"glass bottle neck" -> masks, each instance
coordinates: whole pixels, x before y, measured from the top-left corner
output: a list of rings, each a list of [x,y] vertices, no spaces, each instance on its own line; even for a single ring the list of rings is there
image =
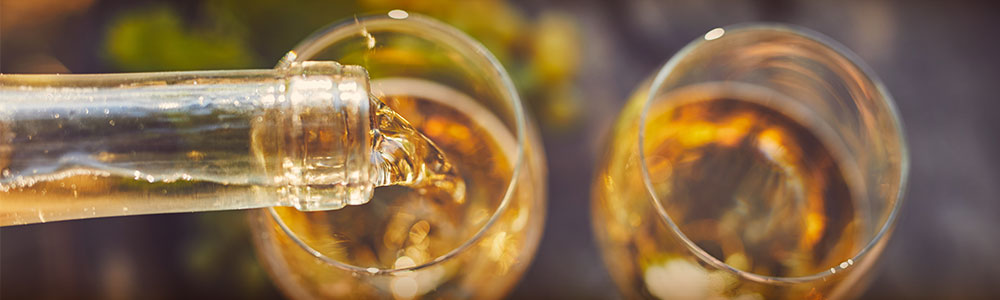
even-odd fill
[[[83,175],[126,178],[150,183],[201,182],[266,191],[267,196],[231,204],[224,204],[213,209],[229,209],[281,205],[307,210],[335,209],[350,204],[367,203],[373,191],[371,157],[371,117],[367,73],[358,66],[343,66],[335,62],[301,62],[284,69],[84,75],[0,75],[0,195],[34,187],[42,183]],[[36,195],[31,198],[42,202],[46,196]],[[15,214],[4,209],[0,214]]]

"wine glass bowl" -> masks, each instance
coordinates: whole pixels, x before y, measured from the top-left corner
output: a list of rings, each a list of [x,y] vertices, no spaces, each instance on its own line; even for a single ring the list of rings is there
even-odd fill
[[[907,172],[908,158],[902,127],[891,97],[871,71],[856,56],[832,40],[807,30],[780,25],[753,24],[714,29],[685,47],[634,92],[616,124],[594,180],[592,206],[595,234],[613,278],[627,297],[673,299],[736,298],[752,299],[769,298],[851,298],[864,288],[872,266],[890,237],[900,205]]]
[[[396,12],[385,16],[372,16],[346,21],[314,34],[284,58],[280,64],[306,60],[331,60],[364,67],[370,73],[372,94],[401,115],[439,147],[465,180],[465,197],[452,199],[421,190],[397,186],[377,188],[370,203],[328,212],[303,212],[292,209],[272,208],[256,210],[250,216],[257,253],[277,285],[291,298],[499,298],[506,294],[530,262],[540,238],[545,214],[545,166],[534,128],[525,117],[520,100],[507,73],[485,48],[455,29],[428,18]]]

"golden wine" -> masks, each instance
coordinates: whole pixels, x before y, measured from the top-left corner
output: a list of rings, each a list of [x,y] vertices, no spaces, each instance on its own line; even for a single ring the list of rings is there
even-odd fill
[[[460,172],[465,184],[465,197],[460,199],[435,191],[433,187],[422,190],[403,186],[377,188],[371,203],[331,211],[305,212],[277,206],[273,217],[268,210],[259,210],[253,220],[258,251],[274,278],[288,295],[298,298],[495,298],[503,295],[529,263],[539,237],[544,213],[541,190],[532,179],[538,170],[522,168],[518,177],[514,173],[517,143],[510,130],[485,108],[467,96],[438,84],[415,79],[383,79],[372,83],[373,87],[385,94],[380,99],[436,144]],[[278,218],[298,239],[330,261],[323,261],[296,244],[274,217]],[[517,180],[516,188],[508,195],[510,180]],[[451,186],[439,187],[448,191]]]
[[[702,299],[716,297],[749,299],[772,298],[808,298],[822,295],[827,282],[803,285],[782,291],[745,277],[801,277],[823,272],[842,264],[854,264],[850,259],[862,246],[867,217],[859,215],[864,202],[857,190],[857,169],[840,158],[843,150],[827,132],[793,103],[765,93],[742,90],[720,84],[700,84],[679,89],[657,100],[648,108],[644,131],[640,132],[638,115],[646,102],[641,92],[627,107],[596,180],[593,212],[606,259],[620,285],[634,287],[633,296],[673,299]],[[711,258],[745,274],[709,266]],[[648,185],[644,180],[642,163],[648,172]],[[674,232],[670,225],[671,220],[680,233]],[[644,134],[641,146],[638,140],[638,134]],[[640,146],[646,161],[640,158]]]

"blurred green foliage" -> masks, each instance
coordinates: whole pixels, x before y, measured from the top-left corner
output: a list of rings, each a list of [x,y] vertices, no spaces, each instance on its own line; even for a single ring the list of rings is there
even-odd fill
[[[444,21],[469,34],[485,45],[501,62],[512,76],[522,97],[537,116],[543,128],[561,132],[575,128],[582,114],[580,94],[575,83],[579,62],[581,44],[576,20],[569,15],[542,11],[536,20],[530,20],[519,10],[505,1],[495,0],[373,0],[342,1],[306,0],[279,1],[265,0],[207,0],[202,2],[195,16],[181,16],[168,5],[124,12],[108,26],[105,43],[106,57],[112,65],[124,71],[151,71],[250,68],[269,68],[306,36],[331,22],[351,18],[359,14],[380,13],[396,8],[423,14]]]
[[[107,55],[117,68],[126,71],[181,70],[245,68],[254,64],[256,54],[248,48],[244,39],[221,30],[193,28],[185,28],[180,18],[167,7],[158,7],[123,15],[116,19],[108,30],[106,44]]]

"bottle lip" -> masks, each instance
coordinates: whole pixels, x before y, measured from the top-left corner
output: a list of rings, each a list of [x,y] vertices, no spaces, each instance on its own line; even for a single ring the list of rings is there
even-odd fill
[[[864,266],[870,266],[872,262],[867,257],[872,253],[877,254],[885,247],[885,243],[894,227],[903,201],[908,176],[909,160],[908,150],[902,123],[895,103],[885,87],[869,66],[845,46],[826,36],[806,28],[780,23],[743,23],[710,30],[703,36],[692,41],[670,58],[657,72],[648,90],[639,121],[637,139],[642,178],[651,202],[655,208],[660,218],[689,251],[704,263],[751,281],[765,284],[780,285],[789,285],[824,280],[839,273]],[[767,276],[737,269],[710,254],[687,237],[669,215],[655,191],[647,164],[646,154],[643,149],[645,126],[648,111],[657,96],[656,92],[662,88],[668,76],[674,72],[681,61],[698,51],[695,50],[705,43],[717,40],[733,34],[750,34],[755,33],[782,33],[814,42],[833,51],[834,55],[842,57],[853,67],[858,69],[872,85],[883,100],[899,140],[900,170],[899,186],[892,196],[896,198],[887,216],[867,243],[849,259],[826,270],[810,275],[787,277]]]
[[[374,185],[371,181],[372,169],[370,164],[372,141],[370,134],[371,120],[368,75],[361,66],[345,65],[332,61],[303,61],[290,63],[277,71],[284,76],[284,98],[288,102],[281,108],[287,110],[287,128],[285,150],[280,173],[269,175],[282,178],[284,183],[279,190],[284,202],[302,211],[310,211],[339,209],[349,205],[362,205],[370,200]],[[317,134],[321,136],[334,136],[345,144],[340,147],[330,147],[328,139],[316,138]]]
[[[432,36],[447,43],[444,47],[450,47],[468,54],[486,66],[492,74],[500,79],[499,85],[504,98],[509,100],[514,116],[514,132],[517,145],[510,179],[506,187],[502,200],[488,220],[479,230],[460,245],[446,253],[419,265],[392,269],[364,268],[344,263],[328,257],[313,248],[300,239],[284,222],[274,208],[268,208],[270,217],[292,241],[305,251],[327,264],[342,269],[360,274],[385,275],[418,270],[441,264],[464,252],[484,237],[487,232],[506,211],[513,199],[521,173],[525,171],[522,166],[526,163],[527,122],[520,98],[511,78],[497,58],[479,42],[455,28],[432,18],[409,12],[405,17],[391,14],[375,14],[335,23],[309,36],[280,60],[275,68],[284,68],[298,61],[309,60],[330,45],[343,39],[362,33],[367,33],[367,28],[390,28]]]

